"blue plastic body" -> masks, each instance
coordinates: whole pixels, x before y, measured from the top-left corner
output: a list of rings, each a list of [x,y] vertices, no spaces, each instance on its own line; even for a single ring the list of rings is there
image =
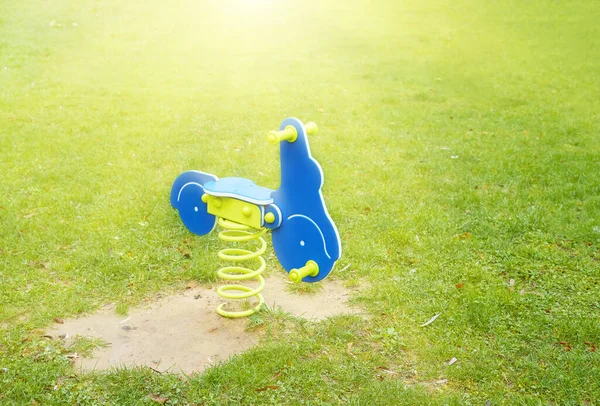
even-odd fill
[[[281,123],[280,130],[290,125],[295,127],[298,135],[294,142],[280,141],[281,184],[277,191],[255,185],[253,181],[243,178],[227,178],[219,179],[215,176],[197,171],[186,171],[178,177],[173,185],[171,193],[171,204],[178,209],[184,225],[192,232],[199,235],[206,234],[213,230],[216,218],[207,212],[206,204],[202,202],[201,197],[203,193],[216,196],[230,197],[263,207],[264,214],[273,213],[275,218],[273,223],[264,222],[264,227],[272,229],[272,240],[276,256],[283,267],[288,273],[295,268],[302,268],[309,260],[316,261],[320,272],[315,276],[306,276],[303,282],[318,282],[328,275],[341,255],[341,241],[335,225],[328,213],[321,190],[324,179],[322,169],[311,153],[304,124],[296,118],[288,118]]]
[[[206,204],[200,199],[205,192],[203,184],[219,179],[216,176],[198,171],[191,170],[183,173],[177,177],[171,189],[170,201],[172,206],[178,210],[182,221],[187,228],[193,233],[199,235],[204,235],[210,233],[214,228],[216,224],[216,219],[214,215],[208,213]]]
[[[286,141],[280,142],[281,185],[272,195],[274,202],[282,212],[282,225],[272,232],[273,247],[280,262],[286,271],[304,266],[309,259],[315,261],[319,267],[319,274],[313,277],[307,276],[302,280],[306,282],[316,282],[327,276],[333,268],[341,253],[341,242],[335,225],[327,211],[321,190],[324,178],[321,167],[312,156],[303,123],[295,118],[288,118],[281,123],[280,130],[289,125],[295,126],[298,136],[296,141],[292,143]]]

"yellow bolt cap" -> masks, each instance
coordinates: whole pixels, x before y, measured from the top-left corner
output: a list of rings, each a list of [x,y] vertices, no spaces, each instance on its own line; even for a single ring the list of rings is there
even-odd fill
[[[246,206],[244,206],[242,210],[242,214],[247,217],[250,217],[252,213],[250,207]]]
[[[275,216],[274,214],[270,212],[265,215],[264,218],[267,223],[273,223],[275,220]]]

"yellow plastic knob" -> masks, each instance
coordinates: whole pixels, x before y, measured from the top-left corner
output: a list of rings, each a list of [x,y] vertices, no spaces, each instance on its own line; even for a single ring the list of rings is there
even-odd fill
[[[267,136],[267,140],[270,144],[275,145],[277,145],[280,141],[276,131],[271,131]]]
[[[242,214],[246,217],[250,217],[252,213],[252,211],[249,206],[244,206],[242,209]]]
[[[273,213],[269,212],[264,217],[264,219],[266,222],[271,224],[272,223],[275,221],[275,215]]]
[[[207,203],[208,199],[208,195],[207,194],[203,194],[201,198],[202,202]]]
[[[221,207],[223,203],[222,204],[222,199],[218,197],[217,197],[213,199],[213,203],[215,207],[219,208]]]
[[[317,124],[311,121],[305,125],[306,133],[311,136],[317,134],[318,130]]]

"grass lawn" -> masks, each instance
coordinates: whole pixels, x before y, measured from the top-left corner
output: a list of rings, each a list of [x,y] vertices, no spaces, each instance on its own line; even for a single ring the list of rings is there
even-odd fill
[[[370,1],[116,1],[20,0],[0,3],[0,404],[324,404],[589,405],[600,403],[600,2],[432,0]],[[312,150],[325,172],[324,196],[342,237],[343,255],[331,277],[369,286],[352,299],[369,311],[371,317],[339,316],[320,323],[297,324],[291,321],[265,338],[259,346],[201,374],[184,377],[135,368],[78,376],[60,344],[41,336],[53,320],[92,312],[103,304],[116,302],[121,313],[158,292],[181,290],[189,281],[214,281],[216,250],[221,245],[216,236],[193,238],[169,204],[169,189],[177,174],[192,168],[226,176],[244,176],[273,189],[278,186],[279,156],[264,136],[289,115],[316,122],[321,132],[311,139]],[[80,340],[80,353],[95,343]],[[419,326],[440,312],[440,316],[427,327]]]

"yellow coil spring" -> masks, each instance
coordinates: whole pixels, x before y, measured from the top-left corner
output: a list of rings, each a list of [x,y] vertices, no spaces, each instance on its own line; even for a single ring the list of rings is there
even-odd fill
[[[266,262],[262,256],[265,252],[267,244],[262,237],[266,232],[265,228],[254,231],[251,227],[234,222],[219,218],[218,223],[224,230],[218,234],[219,239],[226,242],[245,242],[256,240],[260,243],[260,248],[255,251],[237,248],[227,248],[220,251],[218,255],[222,260],[234,262],[243,262],[258,259],[260,267],[255,270],[236,265],[221,268],[217,271],[217,275],[224,280],[236,282],[253,279],[259,282],[259,287],[253,288],[239,284],[231,284],[220,286],[217,290],[217,294],[224,299],[234,300],[245,300],[255,296],[259,302],[249,309],[240,311],[228,310],[224,308],[228,303],[222,303],[217,308],[217,313],[225,317],[232,318],[247,317],[258,311],[264,303],[264,299],[261,293],[265,285],[265,281],[262,274],[266,267]]]

